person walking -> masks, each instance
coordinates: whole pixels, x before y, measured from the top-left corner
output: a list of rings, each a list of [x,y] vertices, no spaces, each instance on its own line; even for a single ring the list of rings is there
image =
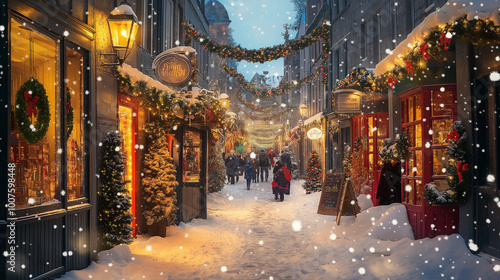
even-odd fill
[[[226,166],[226,173],[228,177],[228,182],[229,180],[230,184],[235,184],[235,177],[237,174],[237,169],[239,165],[238,161],[234,155],[235,154],[231,154],[231,155],[227,157]]]
[[[284,200],[284,196],[285,194],[289,195],[290,193],[290,188],[291,174],[286,166],[281,163],[281,161],[275,162],[275,166],[273,170],[274,175],[273,184],[272,182],[273,192],[275,200],[283,201]]]
[[[265,173],[265,179],[266,183],[268,181],[269,173],[270,166],[271,162],[268,155],[263,147],[261,150],[259,156],[260,176],[261,182],[264,182],[264,171]]]
[[[253,169],[251,165],[249,159],[246,164],[244,166],[244,176],[247,182],[247,190],[250,190],[251,181],[253,176]]]
[[[253,183],[255,183],[259,182],[259,166],[257,160],[254,158],[250,160],[250,164],[252,167],[252,179]]]
[[[290,155],[284,150],[282,150],[280,158],[281,163],[287,167],[290,172],[292,172],[292,163]]]

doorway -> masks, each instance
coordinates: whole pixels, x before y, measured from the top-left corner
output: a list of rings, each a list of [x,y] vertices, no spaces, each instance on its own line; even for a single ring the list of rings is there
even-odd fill
[[[120,94],[118,94],[118,104],[119,126],[119,130],[122,137],[122,151],[125,157],[124,180],[126,182],[126,187],[131,198],[131,208],[130,210],[134,218],[131,225],[133,228],[133,235],[137,235],[137,225],[136,221],[137,217],[136,212],[136,199],[138,190],[137,163],[136,149],[135,147],[137,142],[138,128],[138,119],[137,121],[139,103],[133,98]]]

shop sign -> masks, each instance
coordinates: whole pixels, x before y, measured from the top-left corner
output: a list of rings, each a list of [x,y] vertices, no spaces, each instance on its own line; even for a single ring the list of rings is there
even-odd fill
[[[173,86],[177,86],[185,84],[190,78],[192,74],[192,68],[191,64],[189,60],[186,56],[182,54],[170,53],[166,54],[162,53],[156,57],[153,63],[154,67],[155,73],[158,79],[167,85]]]
[[[315,127],[310,129],[307,131],[307,137],[312,140],[317,140],[321,138],[323,134],[322,130],[319,128]]]
[[[340,90],[333,93],[335,97],[334,100],[334,105],[333,107],[336,113],[361,113],[361,100],[362,102],[361,92],[353,90]]]

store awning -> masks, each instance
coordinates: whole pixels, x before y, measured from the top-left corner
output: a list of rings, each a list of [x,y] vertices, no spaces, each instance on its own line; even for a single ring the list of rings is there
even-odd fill
[[[429,32],[432,27],[448,23],[452,23],[457,19],[465,15],[467,15],[468,20],[477,18],[484,19],[489,19],[493,21],[498,25],[500,21],[498,17],[498,1],[494,0],[473,1],[467,0],[449,0],[443,7],[438,9],[427,16],[422,23],[415,27],[405,40],[400,43],[390,54],[377,64],[374,73],[377,75],[381,75],[389,70],[395,65],[402,65],[402,60],[400,57],[408,53],[408,50],[413,49],[415,42],[422,42],[425,35]]]
[[[125,63],[123,63],[123,65],[117,69],[119,73],[125,76],[128,75],[130,78],[132,83],[134,83],[142,81],[146,83],[148,87],[153,87],[157,89],[168,93],[173,94],[177,93],[177,91],[155,79],[143,73],[139,70]]]
[[[304,121],[304,125],[307,126],[309,124],[313,123],[315,121],[321,121],[321,120],[323,117],[323,113],[321,112],[319,113],[318,113],[312,116]]]

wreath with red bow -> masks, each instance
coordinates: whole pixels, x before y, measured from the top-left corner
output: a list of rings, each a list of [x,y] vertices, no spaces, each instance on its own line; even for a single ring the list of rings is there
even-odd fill
[[[24,139],[30,144],[34,144],[43,139],[47,132],[50,124],[50,106],[46,91],[43,85],[36,79],[32,78],[25,82],[19,89],[16,94],[15,111],[15,117],[18,130]],[[36,118],[34,125],[31,120]]]

